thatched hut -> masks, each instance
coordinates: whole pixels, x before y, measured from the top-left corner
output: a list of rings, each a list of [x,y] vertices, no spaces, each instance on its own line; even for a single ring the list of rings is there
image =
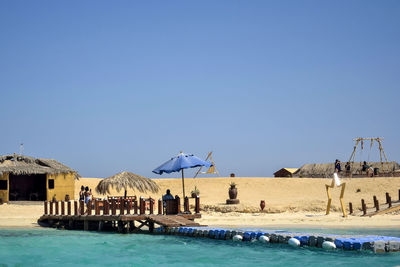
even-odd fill
[[[279,170],[274,173],[274,177],[293,177],[293,174],[299,169],[297,168],[283,168]]]
[[[0,199],[4,202],[11,200],[50,200],[54,198],[58,200],[64,200],[67,195],[72,198],[74,197],[75,180],[79,177],[78,173],[74,170],[53,159],[38,159],[31,157],[13,154],[15,155],[10,155],[0,156]]]
[[[293,177],[318,178],[332,178],[334,173],[335,169],[334,163],[320,163],[318,164],[306,164],[302,166],[299,170],[294,173]],[[377,176],[391,176],[395,175],[396,171],[400,169],[400,165],[396,162],[368,162],[367,164],[375,170]],[[350,164],[350,172],[346,172],[345,167],[345,163],[342,162],[341,166],[342,168],[341,177],[363,177],[367,176],[365,172],[362,171],[362,167],[363,163],[359,162],[355,162]]]

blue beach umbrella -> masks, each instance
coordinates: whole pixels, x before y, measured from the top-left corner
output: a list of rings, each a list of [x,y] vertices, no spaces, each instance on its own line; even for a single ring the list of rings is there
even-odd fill
[[[183,198],[185,198],[184,175],[184,169],[191,168],[199,167],[203,166],[207,167],[211,167],[212,165],[210,162],[202,160],[192,154],[191,155],[180,152],[180,153],[177,157],[172,158],[160,166],[153,170],[153,172],[160,175],[165,172],[166,173],[178,172],[181,171],[182,173]]]

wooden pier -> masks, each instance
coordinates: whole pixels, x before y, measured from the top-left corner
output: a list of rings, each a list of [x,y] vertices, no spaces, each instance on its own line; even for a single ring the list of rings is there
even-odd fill
[[[44,213],[38,220],[38,224],[45,227],[53,227],[62,229],[75,230],[115,231],[122,233],[132,233],[140,231],[144,227],[148,227],[149,232],[153,232],[155,225],[166,227],[164,228],[186,226],[201,226],[193,220],[201,217],[200,210],[200,201],[199,197],[195,198],[195,205],[193,213],[189,209],[189,197],[184,198],[183,213],[181,210],[180,200],[178,196],[175,200],[167,200],[165,208],[162,200],[158,200],[158,214],[154,212],[155,203],[154,199],[133,198],[105,200],[99,200],[89,201],[87,205],[82,201],[58,201],[44,202]]]

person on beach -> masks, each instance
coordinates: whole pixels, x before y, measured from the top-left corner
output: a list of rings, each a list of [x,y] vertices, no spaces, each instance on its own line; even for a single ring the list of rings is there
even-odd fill
[[[82,184],[81,189],[81,191],[79,193],[79,201],[84,201],[85,199],[85,188]]]
[[[163,203],[163,207],[165,211],[166,205],[166,200],[173,200],[174,198],[170,191],[170,189],[167,189],[166,192],[166,194],[162,196]]]
[[[350,162],[347,162],[345,166],[346,174],[348,176],[350,176],[351,172],[351,167]]]
[[[373,173],[373,171],[372,167],[367,164],[366,161],[363,162],[362,171],[367,173],[367,177],[372,177]]]
[[[88,204],[88,202],[91,198],[91,191],[90,193],[89,189],[87,185],[85,188],[85,204]]]
[[[340,160],[336,159],[335,164],[335,173],[339,173],[341,171],[341,167]]]

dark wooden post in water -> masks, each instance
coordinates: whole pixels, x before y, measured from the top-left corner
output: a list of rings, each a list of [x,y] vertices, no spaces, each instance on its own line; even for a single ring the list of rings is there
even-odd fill
[[[390,203],[389,202],[389,198],[390,196],[388,192],[386,192],[386,204]]]
[[[70,215],[71,215],[71,201],[68,201],[67,204],[67,214]]]
[[[116,200],[114,199],[110,200],[112,201],[112,215],[116,215]]]
[[[58,215],[59,215],[59,208],[58,201],[55,201],[55,214]]]
[[[48,213],[48,201],[44,201],[44,214],[47,215]]]
[[[138,203],[136,199],[133,201],[133,206],[134,214],[137,214],[138,212]]]
[[[175,197],[177,204],[177,212],[178,214],[181,213],[180,197],[178,196]]]
[[[103,215],[109,215],[109,204],[108,200],[104,200],[103,209]]]
[[[366,209],[366,205],[364,199],[361,199],[362,208],[363,214],[364,215],[366,215],[367,214]]]
[[[74,215],[78,215],[78,206],[77,201],[74,201]]]
[[[380,201],[376,200],[376,211],[379,211],[379,202]]]
[[[51,201],[49,202],[50,208],[49,213],[51,214],[49,215],[53,215],[53,201]]]
[[[352,214],[353,212],[353,207],[351,202],[349,202],[349,214]]]
[[[158,214],[161,215],[162,215],[163,211],[163,202],[160,198],[158,201]]]
[[[61,215],[65,215],[65,202],[63,201],[61,201]]]
[[[200,197],[198,196],[196,196],[195,203],[195,213],[199,214],[200,212]]]
[[[150,214],[154,214],[153,213],[154,209],[153,211],[154,207],[154,200],[151,198],[149,199],[150,203]]]
[[[392,201],[390,195],[388,199],[388,204],[389,208],[392,207]]]
[[[90,200],[88,201],[88,205],[87,209],[88,211],[88,215],[92,215],[92,200]]]
[[[80,203],[80,215],[84,215],[84,208],[85,204],[83,200],[81,200]]]
[[[374,195],[373,198],[374,207],[376,208],[377,197]]]
[[[187,196],[184,198],[184,213],[188,213],[190,212],[189,209],[189,200]]]

